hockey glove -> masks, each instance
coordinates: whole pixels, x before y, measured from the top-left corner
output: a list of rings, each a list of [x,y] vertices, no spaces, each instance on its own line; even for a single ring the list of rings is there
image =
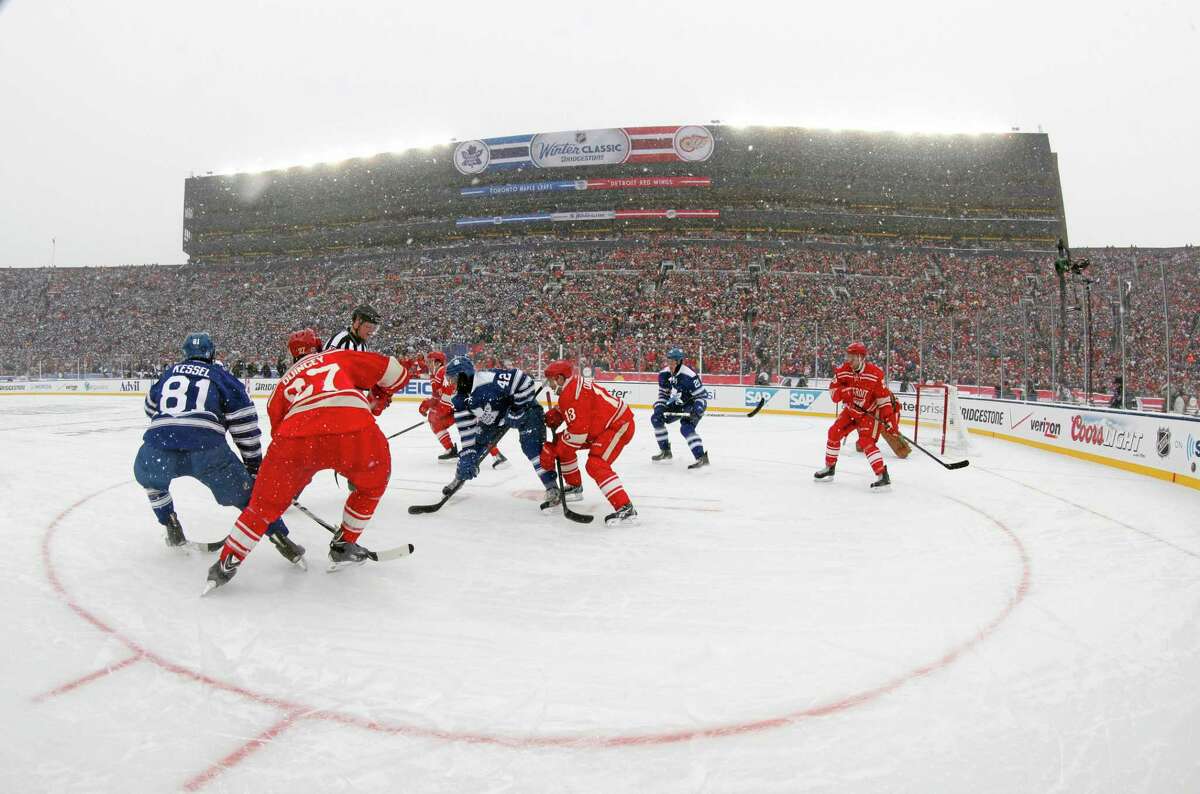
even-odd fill
[[[434,408],[437,403],[437,399],[431,397],[424,400],[420,403],[418,408],[420,415],[427,416],[432,408]]]
[[[375,416],[379,416],[391,403],[393,393],[376,385],[371,390],[368,396],[368,403],[371,411]]]
[[[565,420],[563,413],[557,408],[552,408],[544,414],[544,419],[545,425],[553,430],[558,428]]]
[[[691,420],[693,424],[697,424],[700,421],[704,414],[704,408],[698,405],[691,408]]]
[[[476,448],[472,447],[461,451],[457,462],[456,479],[463,481],[471,480],[478,475],[478,452]]]
[[[665,406],[661,404],[656,404],[653,409],[653,413],[652,415],[655,420],[659,422],[663,422],[664,420]]]

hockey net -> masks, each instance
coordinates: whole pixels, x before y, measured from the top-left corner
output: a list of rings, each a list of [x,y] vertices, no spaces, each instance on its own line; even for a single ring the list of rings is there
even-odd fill
[[[949,459],[966,459],[971,452],[970,446],[959,406],[957,390],[952,384],[917,384],[916,391],[915,422],[912,439],[930,451]]]

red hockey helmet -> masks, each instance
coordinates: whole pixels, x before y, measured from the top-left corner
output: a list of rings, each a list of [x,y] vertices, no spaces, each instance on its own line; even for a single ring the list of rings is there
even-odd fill
[[[443,352],[434,350],[427,354],[427,359],[435,363],[440,366],[446,364],[446,357]]]
[[[550,363],[544,370],[544,375],[547,379],[557,377],[570,378],[573,372],[573,366],[568,360],[557,360]]]
[[[311,353],[320,352],[323,342],[310,327],[292,333],[288,339],[288,348],[293,358],[297,360]]]
[[[847,355],[858,355],[867,356],[868,352],[866,346],[860,342],[854,342],[849,345],[847,349]]]

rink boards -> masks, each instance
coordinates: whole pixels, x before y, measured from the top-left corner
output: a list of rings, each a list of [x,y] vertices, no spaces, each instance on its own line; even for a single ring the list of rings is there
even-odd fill
[[[970,432],[1094,462],[1200,489],[1200,419],[1181,416],[985,398],[959,397],[963,424]],[[831,419],[837,412],[827,389],[716,385],[707,387],[710,410],[728,414],[747,413],[763,399],[763,413]],[[154,381],[146,379],[91,379],[0,382],[0,394],[144,395]],[[633,408],[651,408],[657,396],[657,384],[614,380],[602,385]],[[429,380],[413,380],[398,397],[396,401],[417,402],[431,395]],[[275,387],[276,379],[244,379],[250,393],[257,398],[267,398]],[[913,395],[899,395],[904,422],[911,423],[916,405]],[[923,405],[924,420],[930,420]]]

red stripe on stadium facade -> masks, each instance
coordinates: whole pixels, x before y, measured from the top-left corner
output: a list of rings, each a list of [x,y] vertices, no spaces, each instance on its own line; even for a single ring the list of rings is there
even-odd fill
[[[680,125],[671,125],[667,126],[631,127],[623,128],[631,137],[638,136],[645,136],[650,135],[671,137],[680,129]]]
[[[631,139],[631,150],[651,149],[669,151],[673,151],[673,138],[669,137],[655,137],[647,138]]]

